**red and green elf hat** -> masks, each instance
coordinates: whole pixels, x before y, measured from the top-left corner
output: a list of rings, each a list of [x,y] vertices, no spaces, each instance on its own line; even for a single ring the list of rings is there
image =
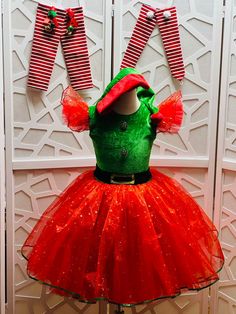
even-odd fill
[[[105,90],[103,94],[99,99],[96,106],[98,113],[103,113],[109,110],[114,101],[118,99],[121,95],[137,87],[137,95],[139,99],[143,98],[147,98],[148,100],[152,99],[151,104],[154,101],[155,95],[154,91],[150,87],[148,83],[145,79],[136,69],[132,68],[123,68],[108,85]]]

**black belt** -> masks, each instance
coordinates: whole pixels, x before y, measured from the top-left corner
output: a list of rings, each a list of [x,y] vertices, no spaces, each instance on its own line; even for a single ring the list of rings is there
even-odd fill
[[[149,168],[147,171],[131,174],[118,174],[110,172],[105,171],[101,169],[96,165],[96,169],[94,171],[94,176],[99,180],[105,183],[114,184],[139,184],[144,183],[150,180],[152,177],[151,173]]]

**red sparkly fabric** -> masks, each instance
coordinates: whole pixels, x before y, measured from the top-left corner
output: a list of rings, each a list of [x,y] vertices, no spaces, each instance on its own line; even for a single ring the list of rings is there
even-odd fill
[[[68,86],[64,91],[62,95],[61,103],[62,105],[62,116],[64,121],[71,130],[80,132],[89,129],[89,112],[88,105],[80,95],[70,86]]]
[[[172,94],[158,106],[159,110],[157,113],[151,115],[151,118],[153,122],[157,124],[157,131],[162,132],[177,133],[179,130],[182,123],[183,117],[182,91],[181,93],[180,89],[179,91],[177,91]]]
[[[218,233],[213,223],[185,189],[173,179],[152,168],[152,179],[146,183],[135,185],[122,185],[108,184],[98,181],[93,175],[93,170],[87,171],[77,177],[45,211],[22,247],[22,254],[28,259],[27,270],[30,277],[41,281],[51,286],[53,292],[61,295],[70,296],[88,302],[94,302],[98,299],[104,298],[110,302],[126,305],[132,305],[165,297],[176,296],[185,288],[199,290],[212,284],[219,279],[217,272],[223,267],[224,259],[218,239]]]

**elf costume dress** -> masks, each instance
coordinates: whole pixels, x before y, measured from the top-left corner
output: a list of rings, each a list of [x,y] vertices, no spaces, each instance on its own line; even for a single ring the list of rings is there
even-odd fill
[[[45,211],[22,246],[22,254],[27,260],[27,272],[30,277],[50,286],[54,293],[75,298],[84,302],[94,303],[100,299],[125,306],[140,304],[164,297],[174,297],[180,294],[184,288],[191,290],[200,290],[214,283],[219,279],[218,274],[224,263],[224,258],[218,238],[218,231],[204,211],[177,181],[149,166],[150,151],[157,132],[177,132],[181,124],[183,113],[180,91],[175,92],[157,107],[153,105],[155,94],[141,74],[132,68],[123,68],[107,87],[101,98],[90,108],[77,93],[69,86],[62,95],[63,115],[70,129],[77,131],[89,130],[94,146],[97,161],[96,168],[86,171],[78,176]],[[112,110],[112,103],[125,92],[136,89],[140,105],[137,111],[129,115],[119,114]]]

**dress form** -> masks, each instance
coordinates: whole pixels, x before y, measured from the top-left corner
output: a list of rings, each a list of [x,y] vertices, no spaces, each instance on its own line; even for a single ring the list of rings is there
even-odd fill
[[[114,111],[119,114],[121,114],[128,115],[133,113],[139,109],[140,103],[136,93],[136,89],[131,90],[121,95],[113,104],[113,111]],[[121,305],[117,305],[117,310],[116,308],[115,314],[124,314],[124,312],[122,309]]]
[[[132,89],[131,91],[126,92],[123,94],[115,101],[114,102],[112,106],[112,110],[117,113],[120,114],[128,115],[133,113],[139,109],[140,104],[139,100],[137,96],[136,89]]]
[[[134,89],[132,90],[127,92],[123,94],[113,103],[112,110],[119,114],[129,115],[137,111],[140,105],[140,104],[139,100],[137,96],[136,89]],[[124,314],[124,312],[121,305],[117,305],[117,309],[115,310],[115,314]]]

